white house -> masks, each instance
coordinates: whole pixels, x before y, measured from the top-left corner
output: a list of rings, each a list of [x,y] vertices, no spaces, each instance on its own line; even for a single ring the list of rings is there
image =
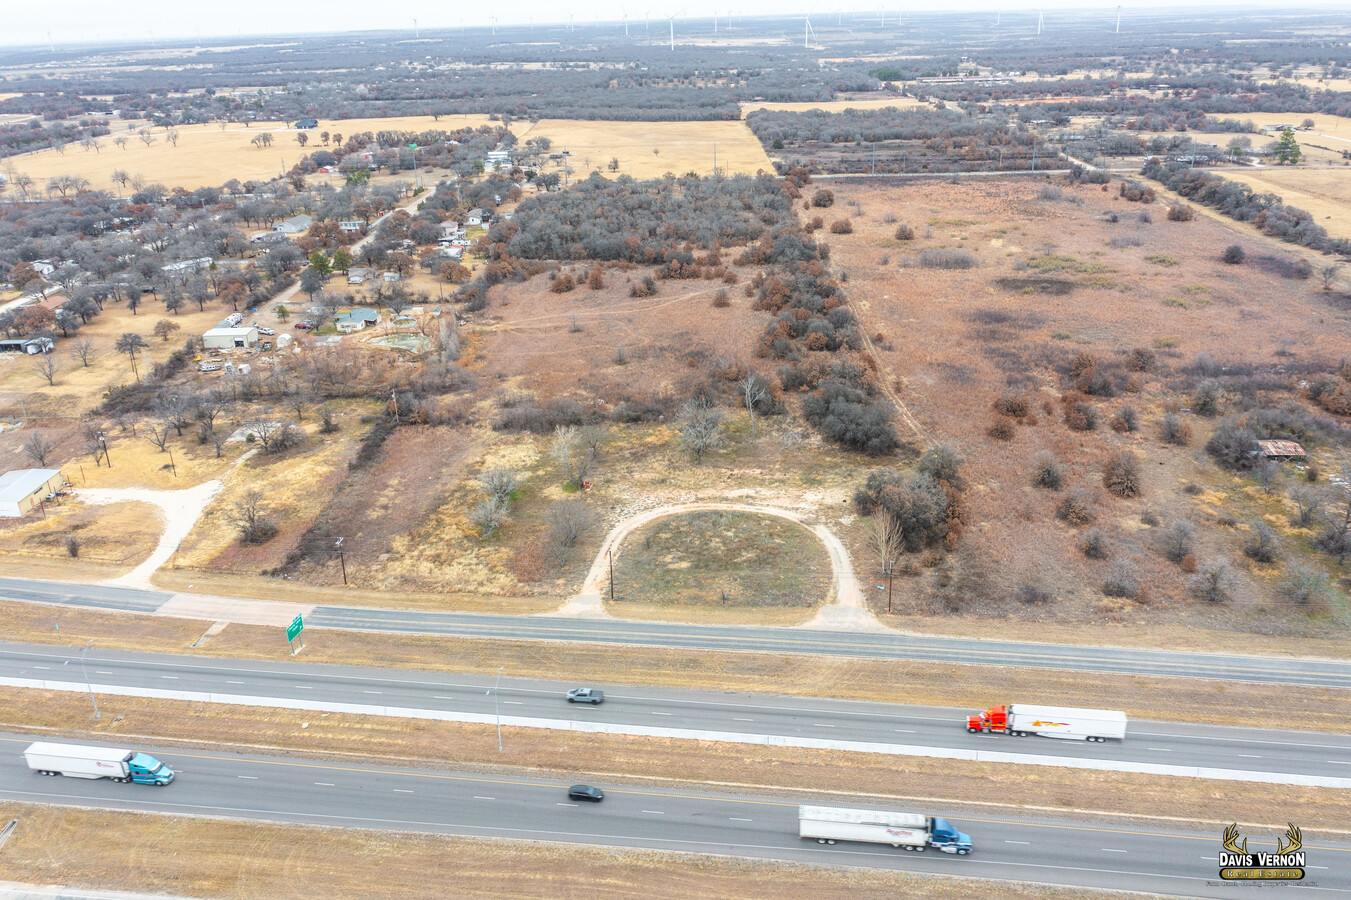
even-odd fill
[[[364,226],[363,222],[359,220],[340,220],[339,225],[341,231],[348,233],[357,232],[361,231]]]
[[[10,471],[0,476],[0,517],[18,518],[25,515],[45,499],[63,486],[64,479],[59,469],[25,469]]]
[[[203,348],[209,350],[250,349],[254,348],[258,345],[259,333],[256,326],[244,326],[222,327],[218,326],[207,331],[203,334],[202,343]]]
[[[358,307],[335,317],[335,328],[342,333],[351,333],[378,324],[380,320],[379,314],[375,309]]]
[[[483,224],[488,215],[482,208],[476,208],[469,210],[467,215],[466,224],[470,226],[479,226]]]
[[[348,269],[348,285],[360,285],[376,274],[374,268],[358,267],[353,267]]]
[[[189,259],[163,265],[160,270],[168,275],[184,276],[207,270],[213,261],[209,256],[199,258]]]
[[[305,214],[299,214],[276,224],[272,230],[277,233],[290,235],[304,233],[313,223],[313,218]]]

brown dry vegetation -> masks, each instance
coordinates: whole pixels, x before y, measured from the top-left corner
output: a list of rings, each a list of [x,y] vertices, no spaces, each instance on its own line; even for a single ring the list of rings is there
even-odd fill
[[[1256,265],[1226,266],[1218,259],[1233,233],[1205,219],[1175,224],[1154,209],[1154,225],[1136,221],[1140,208],[1096,187],[1063,187],[1065,200],[1040,199],[1037,183],[1009,180],[927,186],[833,183],[837,204],[858,202],[854,235],[831,235],[832,262],[850,275],[850,297],[869,334],[884,333],[888,344],[875,349],[883,370],[922,425],[914,442],[953,441],[967,457],[972,523],[959,556],[897,583],[906,616],[926,616],[958,607],[973,613],[1040,621],[1186,626],[1315,636],[1328,620],[1305,617],[1271,600],[1280,568],[1245,565],[1245,584],[1224,610],[1188,597],[1185,574],[1156,549],[1159,529],[1181,519],[1198,525],[1196,555],[1239,558],[1247,527],[1223,530],[1215,526],[1222,510],[1245,522],[1262,518],[1282,532],[1291,551],[1307,546],[1309,531],[1290,528],[1281,489],[1267,497],[1249,479],[1223,473],[1200,451],[1217,420],[1186,415],[1195,432],[1190,448],[1168,448],[1157,437],[1166,404],[1188,407],[1196,378],[1187,367],[1202,352],[1227,365],[1334,365],[1347,346],[1348,321],[1311,282],[1283,280]],[[1083,352],[1124,385],[1130,373],[1137,381],[1111,399],[1087,398],[1103,419],[1097,431],[1070,431],[1059,402],[1071,387],[1070,364]],[[1054,507],[1074,484],[1088,491],[1113,551],[1107,560],[1089,560],[1078,549],[1082,530],[1056,519]],[[1115,499],[1102,486],[1102,464],[1110,454],[1127,448],[1143,459],[1143,495],[1136,499]],[[1006,391],[1024,395],[1030,408],[1008,441],[989,438],[994,403]],[[1104,597],[1099,589],[1114,560],[1129,559],[1143,588],[1143,601]],[[962,271],[904,266],[925,250],[971,251],[979,266]],[[1065,491],[1032,487],[1033,458],[1040,450],[1054,453],[1065,470]],[[1118,434],[1107,423],[1124,403],[1139,410],[1140,430]],[[1129,354],[1137,347],[1155,352],[1158,365],[1150,374],[1129,372]],[[1346,448],[1324,443],[1312,455],[1327,472],[1347,458]],[[895,241],[887,212],[916,227],[920,238],[904,245]],[[1000,601],[1026,583],[1050,594],[1044,602]],[[862,573],[875,567],[857,534],[854,559]],[[1301,400],[1295,390],[1276,394],[1272,405]],[[1291,471],[1283,486],[1293,485],[1301,473]]]
[[[288,826],[135,813],[55,808],[26,803],[0,802],[0,816],[21,822],[6,848],[6,877],[30,883],[58,882],[75,887],[147,891],[248,900],[296,899],[359,900],[377,896],[442,898],[452,884],[454,895],[487,898],[575,898],[696,895],[719,900],[757,900],[767,895],[792,900],[837,896],[874,900],[905,898],[1030,897],[1064,900],[1111,900],[1128,896],[1111,892],[846,868],[831,868],[665,852],[588,847],[583,854],[568,845],[306,826]],[[141,838],[130,851],[124,836],[130,828]]]

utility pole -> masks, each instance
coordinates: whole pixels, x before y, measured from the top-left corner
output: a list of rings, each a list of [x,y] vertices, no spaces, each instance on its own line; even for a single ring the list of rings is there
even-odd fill
[[[94,710],[94,715],[97,720],[100,716],[92,686],[88,678],[87,671],[85,664],[85,656],[89,647],[94,639],[90,638],[81,654],[80,660],[82,672],[84,676]]]
[[[609,590],[611,603],[614,601],[614,577],[613,570],[612,551],[607,549],[607,559],[609,563]]]
[[[110,469],[111,469],[111,465],[110,454],[105,433],[101,431],[98,434],[98,438],[103,447],[104,457]]]
[[[887,610],[888,614],[892,614],[892,589],[894,573],[894,560],[888,560],[886,566],[886,573],[888,581]]]

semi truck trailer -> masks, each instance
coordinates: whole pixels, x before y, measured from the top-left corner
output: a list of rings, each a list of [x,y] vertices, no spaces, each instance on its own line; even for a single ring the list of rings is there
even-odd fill
[[[1124,739],[1128,720],[1124,712],[1118,711],[1010,704],[993,707],[977,715],[968,717],[967,730],[971,733],[1002,733],[1018,736],[1035,735],[1052,738],[1101,742],[1110,739]]]
[[[31,769],[42,775],[64,775],[70,777],[89,779],[108,778],[116,782],[166,785],[174,780],[175,774],[172,769],[154,757],[141,752],[122,749],[42,742],[35,742],[24,751],[25,760]]]
[[[923,851],[930,846],[943,852],[964,855],[970,854],[972,847],[970,836],[957,830],[946,819],[918,814],[874,810],[799,806],[799,830],[801,839],[815,839],[819,843],[834,844],[840,840],[885,844],[911,851]]]

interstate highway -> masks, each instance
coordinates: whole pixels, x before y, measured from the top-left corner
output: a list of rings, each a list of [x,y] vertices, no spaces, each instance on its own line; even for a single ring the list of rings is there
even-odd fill
[[[728,693],[600,684],[607,697],[603,705],[567,704],[563,695],[576,684],[504,677],[495,706],[491,676],[186,656],[102,650],[91,648],[85,666],[93,686],[208,693],[217,700],[237,696],[254,705],[270,705],[267,698],[370,706],[373,715],[388,707],[529,718],[547,721],[603,722],[629,726],[677,728],[749,735],[777,735],[790,741],[802,738],[1006,752],[1094,760],[1211,767],[1295,775],[1351,777],[1351,738],[1346,735],[1132,720],[1126,740],[1101,743],[967,734],[964,725],[968,710],[743,693]],[[77,648],[0,643],[0,678],[83,684]],[[991,696],[990,705],[1023,699]]]
[[[260,756],[136,746],[165,760],[179,775],[173,784],[161,788],[38,776],[27,768],[20,755],[30,736],[0,733],[0,799],[86,807],[309,824],[699,852],[816,864],[878,867],[929,873],[1222,898],[1249,895],[1249,890],[1207,884],[1217,878],[1220,831],[1158,828],[1146,824],[1028,818],[996,811],[971,811],[910,806],[907,810],[945,816],[973,837],[974,854],[964,857],[863,844],[820,845],[797,838],[796,806],[800,803],[858,806],[873,804],[793,794],[761,795],[600,782],[607,799],[596,805],[567,799],[564,781],[536,777],[366,765],[306,758]],[[1351,891],[1351,843],[1327,841],[1306,824],[1304,836],[1310,890],[1332,893]],[[1271,836],[1248,830],[1251,849],[1273,849]]]
[[[882,633],[834,632],[800,628],[701,625],[542,616],[514,616],[331,606],[318,606],[305,616],[306,627],[495,639],[552,641],[731,651],[751,651],[877,659],[902,659],[946,663],[1182,677],[1351,689],[1351,660],[1258,656],[1051,644]],[[153,613],[174,596],[170,592],[11,578],[0,578],[0,598],[84,608]]]

